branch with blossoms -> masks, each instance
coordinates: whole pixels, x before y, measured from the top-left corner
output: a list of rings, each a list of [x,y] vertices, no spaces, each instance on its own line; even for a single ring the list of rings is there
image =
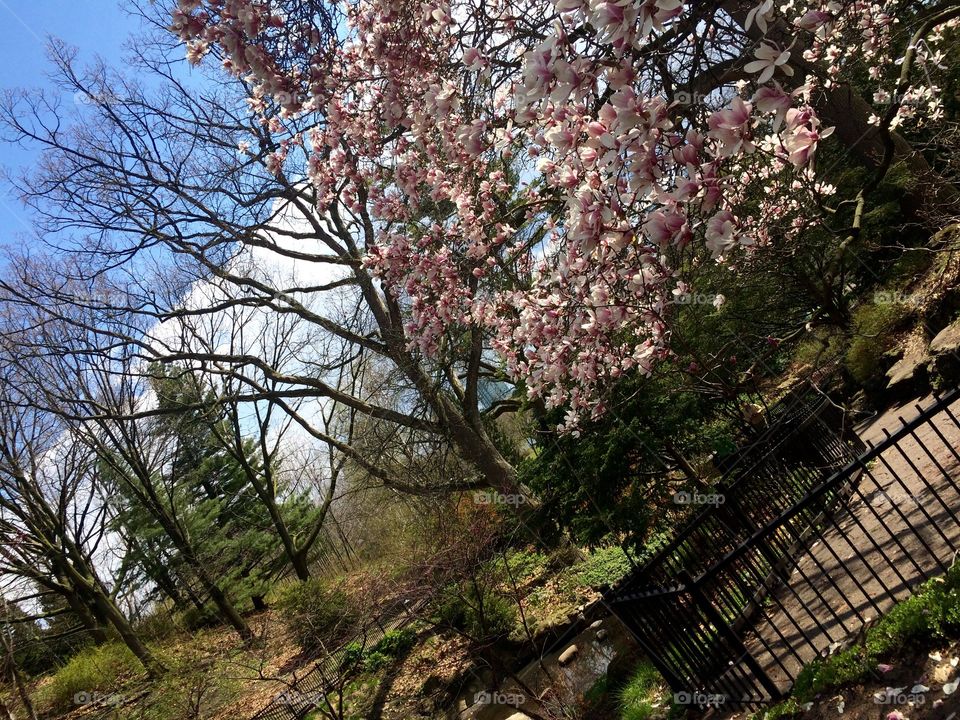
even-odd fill
[[[604,387],[627,372],[650,372],[670,350],[673,287],[681,275],[694,279],[698,267],[772,249],[805,233],[808,209],[822,206],[833,188],[814,165],[818,147],[832,135],[875,166],[889,165],[898,155],[917,169],[924,162],[892,135],[881,137],[903,112],[888,108],[889,121],[872,135],[862,101],[851,98],[846,78],[867,63],[869,77],[882,81],[882,66],[895,60],[900,5],[849,2],[685,4],[680,0],[473,4],[464,2],[348,3],[338,17],[322,2],[307,17],[301,3],[183,0],[174,11],[172,28],[187,45],[193,63],[215,48],[224,66],[281,109],[269,124],[271,135],[284,136],[290,123],[307,121],[312,129],[302,137],[309,158],[304,179],[314,186],[321,216],[343,207],[361,217],[368,239],[363,250],[365,267],[383,281],[403,322],[405,346],[428,357],[441,354],[467,332],[474,366],[486,347],[499,353],[508,374],[548,407],[569,406],[567,428],[601,412]],[[921,34],[934,55],[943,39],[935,31],[956,21],[949,12],[929,16]],[[289,155],[284,149],[265,158],[268,171],[281,173]],[[767,191],[757,207],[748,192],[760,184]],[[913,62],[905,62],[901,75],[909,79]],[[839,112],[844,102],[858,113]]]

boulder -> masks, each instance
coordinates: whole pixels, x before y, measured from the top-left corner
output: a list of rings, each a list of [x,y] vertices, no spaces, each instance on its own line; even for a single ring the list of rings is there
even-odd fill
[[[564,666],[568,664],[574,660],[578,653],[578,648],[576,645],[572,645],[562,652],[558,658],[559,665]]]
[[[925,376],[930,358],[925,348],[920,343],[912,343],[902,358],[898,361],[887,371],[886,376],[888,378],[887,389],[893,389],[911,385],[922,380]]]
[[[937,355],[948,353],[955,353],[960,352],[960,321],[956,321],[939,332],[933,339],[930,344],[930,353]]]

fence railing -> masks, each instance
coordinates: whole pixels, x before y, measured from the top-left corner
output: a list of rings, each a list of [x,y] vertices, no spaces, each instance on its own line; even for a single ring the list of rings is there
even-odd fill
[[[415,617],[416,606],[408,609],[405,605],[397,605],[369,623],[358,633],[318,659],[307,673],[279,690],[269,704],[252,716],[250,720],[302,720],[320,704],[329,701],[336,705],[336,699],[333,695],[336,691],[336,684],[343,679],[345,659],[352,644],[357,643],[368,649],[384,638],[387,632],[402,629],[411,623]]]
[[[793,429],[781,428],[782,441],[737,464],[741,469],[722,488],[726,501],[697,515],[664,550],[610,592],[607,599],[676,692],[689,697],[755,707],[776,698],[789,688],[804,664],[840,645],[933,574],[945,571],[960,544],[960,525],[954,508],[960,508],[960,424],[956,416],[960,392],[955,390],[915,409],[916,415],[886,435],[878,445],[851,442],[819,425],[816,412],[805,414]]]

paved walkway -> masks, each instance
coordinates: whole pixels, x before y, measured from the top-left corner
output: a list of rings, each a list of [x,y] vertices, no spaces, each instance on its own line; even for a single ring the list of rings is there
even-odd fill
[[[960,544],[960,484],[960,428],[945,411],[933,417],[933,426],[925,424],[870,463],[846,504],[827,521],[821,535],[790,569],[789,581],[768,597],[754,619],[755,632],[746,641],[747,648],[777,685],[785,690],[802,665],[851,641],[882,613],[910,594],[911,588],[950,564]],[[884,428],[892,433],[901,427],[899,417],[909,420],[918,414],[913,402],[889,410],[857,429],[863,440],[877,445],[884,440]],[[960,420],[960,399],[948,408]],[[930,403],[931,397],[918,401],[923,405]]]

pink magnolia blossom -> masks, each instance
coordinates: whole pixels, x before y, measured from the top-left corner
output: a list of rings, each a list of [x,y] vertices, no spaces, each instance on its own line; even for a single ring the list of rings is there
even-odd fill
[[[728,107],[712,114],[708,120],[709,136],[719,141],[720,145],[718,153],[720,157],[728,157],[743,152],[751,152],[755,149],[750,137],[750,123],[752,107],[750,103],[746,103],[739,97],[735,97]]]
[[[752,98],[752,102],[759,111],[766,113],[774,113],[775,117],[772,130],[776,132],[782,124],[788,111],[793,107],[794,98],[784,91],[778,82],[771,85],[767,85],[759,88]]]
[[[180,0],[172,12],[170,30],[184,42],[191,63],[222,57],[223,67],[250,88],[250,110],[277,150],[262,159],[270,173],[296,168],[314,187],[321,215],[343,208],[369,220],[365,267],[392,295],[403,299],[408,346],[430,360],[467,328],[480,329],[510,375],[549,407],[566,407],[568,428],[602,410],[604,386],[630,372],[647,373],[668,355],[674,292],[707,257],[735,266],[739,247],[759,253],[801,229],[814,192],[820,200],[830,183],[812,172],[819,143],[830,135],[809,105],[827,82],[846,82],[855,68],[878,91],[897,63],[896,18],[891,4],[757,0],[741,28],[697,37],[667,36],[679,54],[650,45],[689,20],[696,29],[705,5],[674,0],[529,0],[479,5],[451,0],[407,4],[383,0],[361,0],[343,5],[343,23],[331,37],[309,23],[285,19],[294,0]],[[707,52],[750,52],[759,33],[760,44],[743,65],[748,75],[732,95],[728,84],[691,104],[669,103],[659,60],[687,82],[683,53],[703,42]],[[939,95],[932,82],[918,77],[910,96],[917,109],[896,114],[901,129],[938,115]],[[786,23],[802,30],[806,79],[794,78],[790,48],[781,49],[771,32]],[[926,70],[934,74],[946,40],[930,36]],[[423,210],[445,207],[443,219],[425,219]],[[252,156],[259,140],[251,136],[239,150]],[[509,280],[519,276],[531,281],[516,287]]]

